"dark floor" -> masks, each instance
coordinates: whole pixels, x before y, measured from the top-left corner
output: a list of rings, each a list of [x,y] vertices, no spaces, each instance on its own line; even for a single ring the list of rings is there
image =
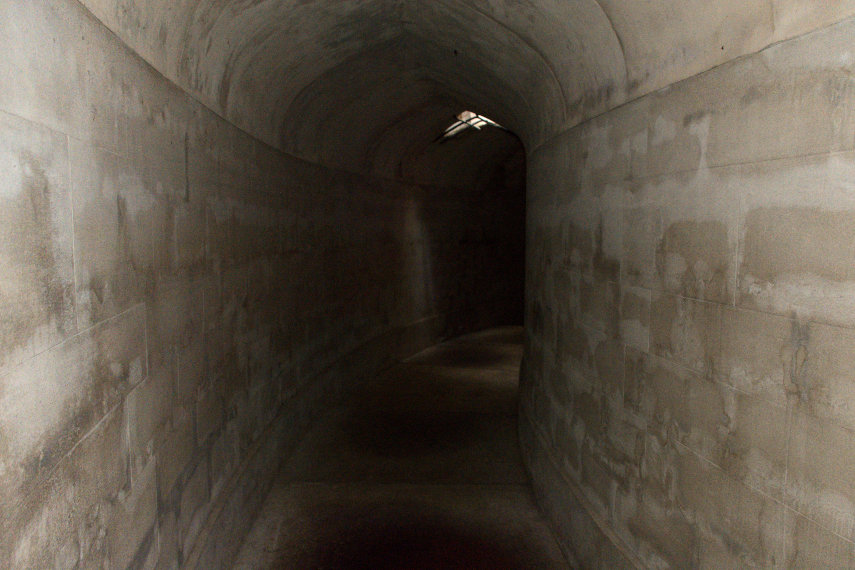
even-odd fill
[[[522,329],[501,328],[470,335],[424,351],[372,381],[349,407],[333,410],[317,424],[284,467],[237,560],[236,568],[421,569],[495,569],[568,568],[551,532],[534,505],[517,443],[517,380],[521,351]]]

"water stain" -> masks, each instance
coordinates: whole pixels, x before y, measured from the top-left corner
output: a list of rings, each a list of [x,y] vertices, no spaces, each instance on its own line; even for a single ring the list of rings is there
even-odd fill
[[[692,113],[688,114],[684,116],[683,124],[684,128],[688,128],[693,124],[698,122],[704,119],[708,115],[707,111],[702,110]]]
[[[1,253],[10,265],[10,273],[18,278],[11,279],[3,292],[9,305],[4,307],[0,319],[0,344],[6,354],[26,345],[39,327],[51,324],[61,336],[72,330],[70,306],[71,285],[63,280],[59,268],[60,261],[56,258],[55,241],[59,231],[53,219],[53,190],[46,172],[39,159],[29,152],[21,152],[18,162],[22,177],[21,190],[17,197],[3,201],[0,217],[3,226],[0,232],[3,243],[13,245]]]
[[[606,255],[603,248],[605,239],[605,231],[603,221],[601,218],[594,233],[594,245],[593,266],[599,279],[617,281],[619,278],[620,268],[620,264],[619,260]]]
[[[812,387],[810,378],[806,373],[806,365],[809,355],[810,330],[808,323],[801,323],[794,317],[791,326],[789,361],[784,363],[785,378],[789,379],[788,392],[797,394],[801,402],[809,402],[811,398]]]
[[[766,282],[774,282],[779,276],[813,275],[842,283],[848,279],[853,260],[851,245],[855,239],[855,213],[844,211],[833,212],[814,208],[758,208],[749,212],[745,219],[744,249],[742,273]]]
[[[705,221],[684,221],[671,224],[666,230],[659,241],[656,252],[656,264],[657,274],[663,282],[666,290],[694,298],[724,302],[728,301],[727,277],[731,258],[726,226],[723,222]]]
[[[663,557],[672,568],[694,568],[698,567],[697,553],[699,540],[695,529],[678,511],[667,514],[665,508],[658,511],[642,506],[638,514],[627,521],[627,527],[631,534],[649,545],[653,551]]]
[[[740,98],[740,104],[744,107],[746,107],[757,101],[763,97],[763,93],[755,85],[747,90],[745,94]]]
[[[563,262],[570,267],[580,266],[589,266],[595,253],[594,234],[585,228],[581,228],[571,222],[568,222],[562,225],[561,232],[562,247],[564,256]],[[599,237],[602,237],[602,232],[598,232]]]

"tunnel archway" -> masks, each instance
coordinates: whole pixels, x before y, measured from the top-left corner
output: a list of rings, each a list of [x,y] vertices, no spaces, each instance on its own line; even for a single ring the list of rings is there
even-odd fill
[[[349,383],[454,332],[507,317],[492,312],[514,288],[498,286],[486,308],[454,321],[453,285],[455,243],[478,255],[513,223],[488,223],[510,208],[489,192],[520,176],[523,145],[526,177],[525,360],[522,376],[522,440],[536,489],[565,546],[585,566],[852,566],[855,519],[851,449],[853,418],[848,363],[855,352],[852,281],[853,62],[850,54],[855,4],[787,0],[623,2],[619,0],[439,0],[347,0],[36,0],[0,3],[0,43],[12,47],[0,63],[0,202],[0,533],[0,564],[41,567],[228,559],[234,521],[254,511],[276,463],[326,402],[347,394]],[[494,131],[450,145],[433,144],[451,118],[465,108],[492,118],[520,137]],[[474,213],[475,240],[453,223],[427,228],[428,210],[439,206]],[[479,269],[468,276],[468,292],[492,282]]]

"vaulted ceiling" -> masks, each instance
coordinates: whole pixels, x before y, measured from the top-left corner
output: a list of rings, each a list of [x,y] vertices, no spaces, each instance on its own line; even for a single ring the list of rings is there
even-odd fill
[[[355,171],[384,171],[401,164],[401,157],[420,155],[462,109],[469,109],[488,116],[516,132],[529,149],[587,117],[747,53],[855,13],[855,0],[565,0],[81,0],[93,13],[158,70],[232,122],[278,148],[316,162]]]

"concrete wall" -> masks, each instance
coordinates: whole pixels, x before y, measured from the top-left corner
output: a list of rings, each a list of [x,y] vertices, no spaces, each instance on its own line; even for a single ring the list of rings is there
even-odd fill
[[[855,2],[807,0],[488,2],[483,0],[308,2],[81,0],[109,29],[73,0],[0,1],[0,173],[0,567],[186,564],[207,567],[227,561],[275,466],[312,416],[390,358],[414,351],[439,336],[515,319],[520,160],[519,141],[499,132],[439,145],[430,143],[463,104],[520,132],[528,153],[527,298],[522,438],[538,495],[579,564],[589,567],[853,566],[855,531],[852,360],[855,349],[855,234],[852,37]]]
[[[515,171],[482,171],[483,184],[434,186],[385,180],[319,167],[283,154],[230,125],[148,66],[74,0],[0,2],[0,44],[7,48],[0,64],[0,497],[0,567],[16,568],[219,566],[229,561],[279,461],[313,417],[390,359],[412,353],[448,333],[517,320],[521,315],[521,203]],[[505,134],[500,142],[519,163],[519,142]]]
[[[527,243],[527,344],[524,368],[523,441],[541,501],[556,523],[565,542],[583,567],[852,567],[855,563],[855,332],[855,81],[852,45],[855,22],[848,21],[776,45],[628,103],[566,131],[530,153]]]

